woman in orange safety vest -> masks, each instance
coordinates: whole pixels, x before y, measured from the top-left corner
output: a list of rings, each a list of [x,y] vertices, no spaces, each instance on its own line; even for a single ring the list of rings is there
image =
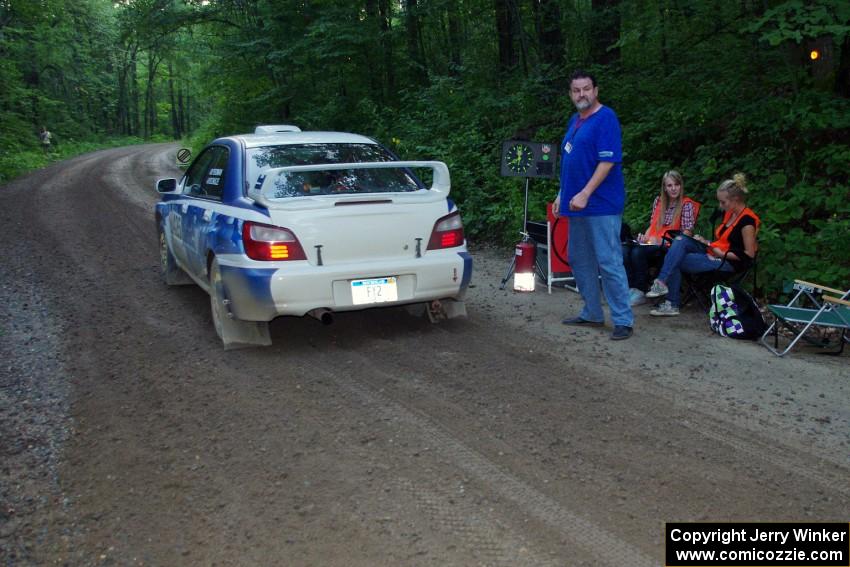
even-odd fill
[[[651,219],[648,229],[643,233],[639,233],[634,242],[625,243],[623,247],[623,255],[630,288],[630,304],[633,306],[645,303],[645,292],[648,288],[648,270],[651,262],[660,260],[665,250],[665,244],[662,239],[670,231],[681,231],[688,235],[692,235],[700,205],[696,201],[684,196],[684,184],[682,175],[674,169],[663,174],[660,193],[653,202]]]

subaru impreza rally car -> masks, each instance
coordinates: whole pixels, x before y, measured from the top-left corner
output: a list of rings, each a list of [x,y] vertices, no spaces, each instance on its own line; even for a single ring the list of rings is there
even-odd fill
[[[434,161],[400,161],[393,153],[369,137],[335,132],[303,132],[293,126],[261,126],[252,134],[223,137],[212,142],[193,161],[181,179],[160,179],[155,186],[161,197],[155,208],[163,280],[170,285],[196,283],[210,294],[214,327],[226,348],[271,344],[267,323],[276,317],[311,315],[328,324],[336,312],[404,304],[423,304],[432,320],[466,315],[463,297],[473,272],[459,211],[450,198],[450,175],[445,163]],[[413,171],[430,170],[431,186],[425,186]]]

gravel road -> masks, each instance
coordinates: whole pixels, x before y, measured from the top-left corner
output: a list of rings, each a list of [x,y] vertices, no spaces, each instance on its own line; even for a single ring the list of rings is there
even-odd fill
[[[224,352],[213,330],[208,298],[198,287],[167,288],[160,282],[153,211],[155,178],[173,176],[176,146],[164,144],[106,150],[53,165],[0,188],[0,303],[0,565],[435,566],[662,565],[664,521],[847,521],[850,502],[850,353],[828,358],[802,350],[780,360],[758,345],[712,336],[703,315],[692,310],[677,318],[654,320],[641,306],[633,339],[612,343],[607,330],[565,328],[558,321],[578,308],[577,296],[563,289],[523,294],[497,290],[509,257],[485,249],[474,252],[475,272],[468,298],[469,319],[433,325],[398,308],[339,314],[331,327],[309,318],[280,318],[271,324],[273,347]]]

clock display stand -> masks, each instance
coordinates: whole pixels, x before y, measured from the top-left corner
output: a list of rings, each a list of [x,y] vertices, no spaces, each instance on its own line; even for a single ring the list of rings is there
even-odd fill
[[[513,257],[500,284],[499,289],[504,289],[507,282],[517,267],[518,254],[533,254],[534,258],[532,269],[532,274],[538,274],[543,280],[547,280],[547,273],[537,260],[535,241],[530,236],[527,229],[528,203],[529,184],[532,177],[543,178],[554,178],[556,173],[557,155],[557,146],[552,144],[515,140],[502,142],[501,175],[511,177],[525,177],[524,211],[522,229],[520,233],[523,237],[516,247],[517,252]],[[523,271],[530,265],[523,259]],[[533,291],[533,279],[531,289]]]

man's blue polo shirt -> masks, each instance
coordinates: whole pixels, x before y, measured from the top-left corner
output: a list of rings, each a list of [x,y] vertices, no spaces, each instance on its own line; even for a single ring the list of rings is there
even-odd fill
[[[614,111],[607,106],[603,106],[584,121],[579,120],[579,114],[573,115],[570,120],[561,147],[562,156],[560,178],[560,214],[567,216],[583,216],[618,215],[623,213],[625,201],[625,189],[621,163],[622,159],[622,145],[620,124]],[[607,176],[591,196],[585,209],[581,211],[569,211],[569,202],[572,197],[581,191],[592,176],[598,164],[603,161],[616,163]]]

